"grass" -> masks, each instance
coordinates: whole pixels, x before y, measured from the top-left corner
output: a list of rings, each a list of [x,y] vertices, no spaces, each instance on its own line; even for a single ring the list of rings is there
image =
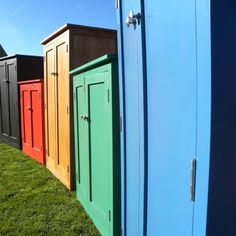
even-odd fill
[[[0,235],[31,235],[59,235],[67,236],[79,235],[96,236],[100,235],[76,198],[75,192],[70,192],[44,167],[28,157],[19,151],[4,144],[0,143]]]

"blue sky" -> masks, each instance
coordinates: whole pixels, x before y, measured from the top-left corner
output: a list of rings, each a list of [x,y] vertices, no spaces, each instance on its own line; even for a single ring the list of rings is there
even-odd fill
[[[36,0],[12,0],[8,1],[1,1],[0,10],[0,42],[8,55],[14,54],[43,55],[43,49],[40,42],[50,34],[66,23],[70,23],[116,29],[116,21],[115,0]]]

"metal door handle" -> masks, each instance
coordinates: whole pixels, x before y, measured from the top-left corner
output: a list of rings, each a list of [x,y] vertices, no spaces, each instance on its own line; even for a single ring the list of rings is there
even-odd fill
[[[3,82],[10,83],[10,81],[8,80],[3,80]]]
[[[131,10],[129,13],[129,14],[126,19],[126,24],[128,28],[132,23],[134,26],[135,29],[136,27],[137,22],[139,26],[140,22],[141,22],[141,15],[140,13],[134,14],[135,13]]]
[[[80,119],[83,120],[84,120],[84,115],[81,115]]]
[[[87,120],[88,122],[89,119],[90,118],[84,115],[81,115],[80,119],[86,121]]]
[[[59,73],[53,72],[52,71],[51,75],[57,76],[58,74]]]

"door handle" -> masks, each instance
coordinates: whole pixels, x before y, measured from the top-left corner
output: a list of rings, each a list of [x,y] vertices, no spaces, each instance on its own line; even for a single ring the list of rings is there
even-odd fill
[[[26,109],[30,111],[31,111],[31,107],[27,107]]]
[[[59,73],[53,72],[51,72],[51,75],[57,76],[58,74]]]
[[[80,119],[86,121],[86,120],[89,121],[89,117],[85,116],[86,115],[81,115]]]
[[[10,81],[5,79],[4,81],[3,79],[3,82],[10,83]]]
[[[131,10],[129,13],[129,14],[126,19],[126,24],[128,28],[132,23],[134,26],[135,29],[137,24],[139,25],[141,21],[141,15],[140,13],[134,14],[135,13]]]

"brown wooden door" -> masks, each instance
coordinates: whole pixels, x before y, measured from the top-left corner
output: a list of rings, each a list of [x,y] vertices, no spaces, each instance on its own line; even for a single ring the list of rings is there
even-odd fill
[[[68,186],[69,186],[69,168],[70,154],[69,125],[69,70],[68,47],[68,38],[66,34],[64,37],[60,37],[55,43],[55,59],[56,75],[55,75],[57,98],[57,131],[58,135],[57,144],[57,153],[56,168],[62,182]]]
[[[56,99],[56,89],[54,76],[55,70],[55,61],[54,63],[55,55],[54,44],[50,44],[52,45],[47,46],[45,50],[45,77],[46,75],[45,82],[45,99],[46,107],[45,114],[46,146],[46,163],[48,168],[53,172],[55,168],[55,164],[57,153],[57,142],[56,121],[56,116],[57,118],[56,111],[57,102]]]

